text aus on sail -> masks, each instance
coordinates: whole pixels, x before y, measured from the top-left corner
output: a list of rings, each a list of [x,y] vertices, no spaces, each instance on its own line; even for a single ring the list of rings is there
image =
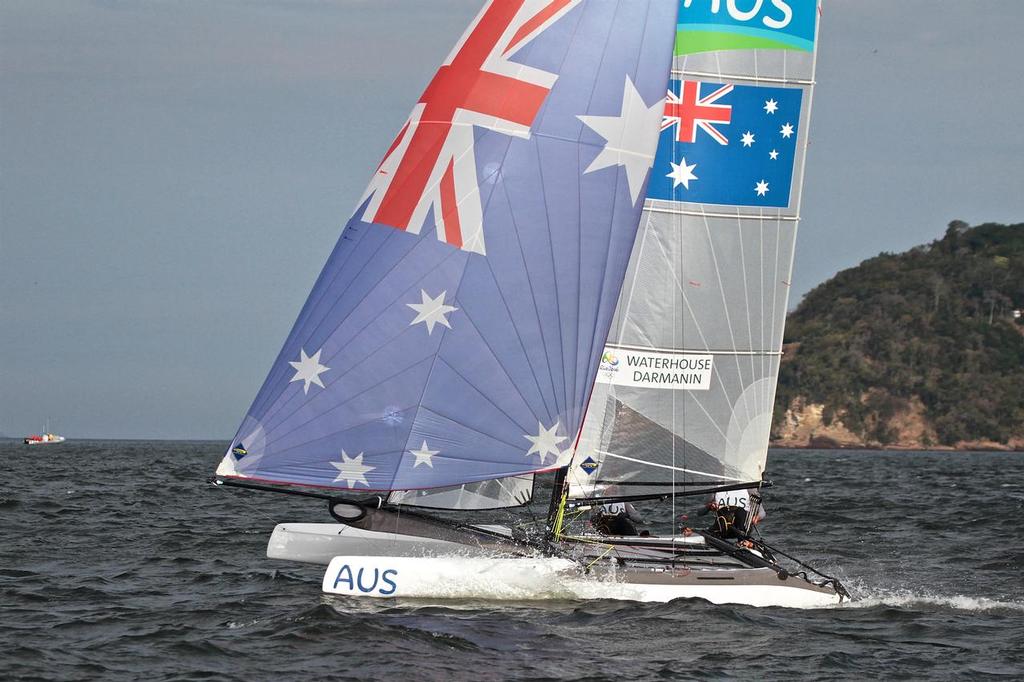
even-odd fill
[[[596,382],[618,386],[686,390],[709,390],[713,368],[713,356],[708,354],[686,354],[606,347],[603,353]]]

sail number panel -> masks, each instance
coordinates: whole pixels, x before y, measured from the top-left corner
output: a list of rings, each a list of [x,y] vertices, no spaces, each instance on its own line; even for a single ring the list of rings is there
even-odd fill
[[[681,354],[618,348],[606,348],[602,356],[596,382],[617,386],[704,391],[710,389],[714,357],[708,354]]]

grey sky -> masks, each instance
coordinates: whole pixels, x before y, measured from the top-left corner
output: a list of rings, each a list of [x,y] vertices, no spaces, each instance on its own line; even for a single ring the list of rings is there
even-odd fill
[[[379,158],[439,63],[483,0],[76,1],[5,0],[0,5],[0,431],[17,436],[39,429],[48,415],[57,430],[74,437],[228,438],[234,432]],[[1024,219],[1024,148],[1017,119],[1024,100],[1018,42],[1024,11],[1021,1],[830,0],[825,6],[803,212],[793,289],[795,298],[841,269],[881,251],[897,251],[938,237],[949,220],[1018,222]]]

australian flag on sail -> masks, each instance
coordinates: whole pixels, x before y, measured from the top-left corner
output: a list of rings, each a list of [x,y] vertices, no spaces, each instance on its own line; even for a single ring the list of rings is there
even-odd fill
[[[565,464],[578,432],[633,245],[657,145],[672,57],[678,0],[489,0],[437,72],[386,152],[218,469],[219,476],[360,490],[406,490],[454,486],[533,473]]]
[[[668,94],[657,154],[648,191],[648,198],[673,201],[742,206],[784,208],[789,206],[795,158],[797,154],[802,95],[802,89],[731,84],[693,80],[672,80]]]

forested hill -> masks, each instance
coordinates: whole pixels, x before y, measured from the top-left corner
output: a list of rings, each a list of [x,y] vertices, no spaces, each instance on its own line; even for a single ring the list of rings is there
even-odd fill
[[[812,290],[788,318],[773,430],[776,445],[796,446],[983,447],[1024,449],[1024,318],[1020,317],[1024,308],[1024,225],[987,224],[974,227],[954,221],[941,239],[900,254],[883,253],[839,274]]]

